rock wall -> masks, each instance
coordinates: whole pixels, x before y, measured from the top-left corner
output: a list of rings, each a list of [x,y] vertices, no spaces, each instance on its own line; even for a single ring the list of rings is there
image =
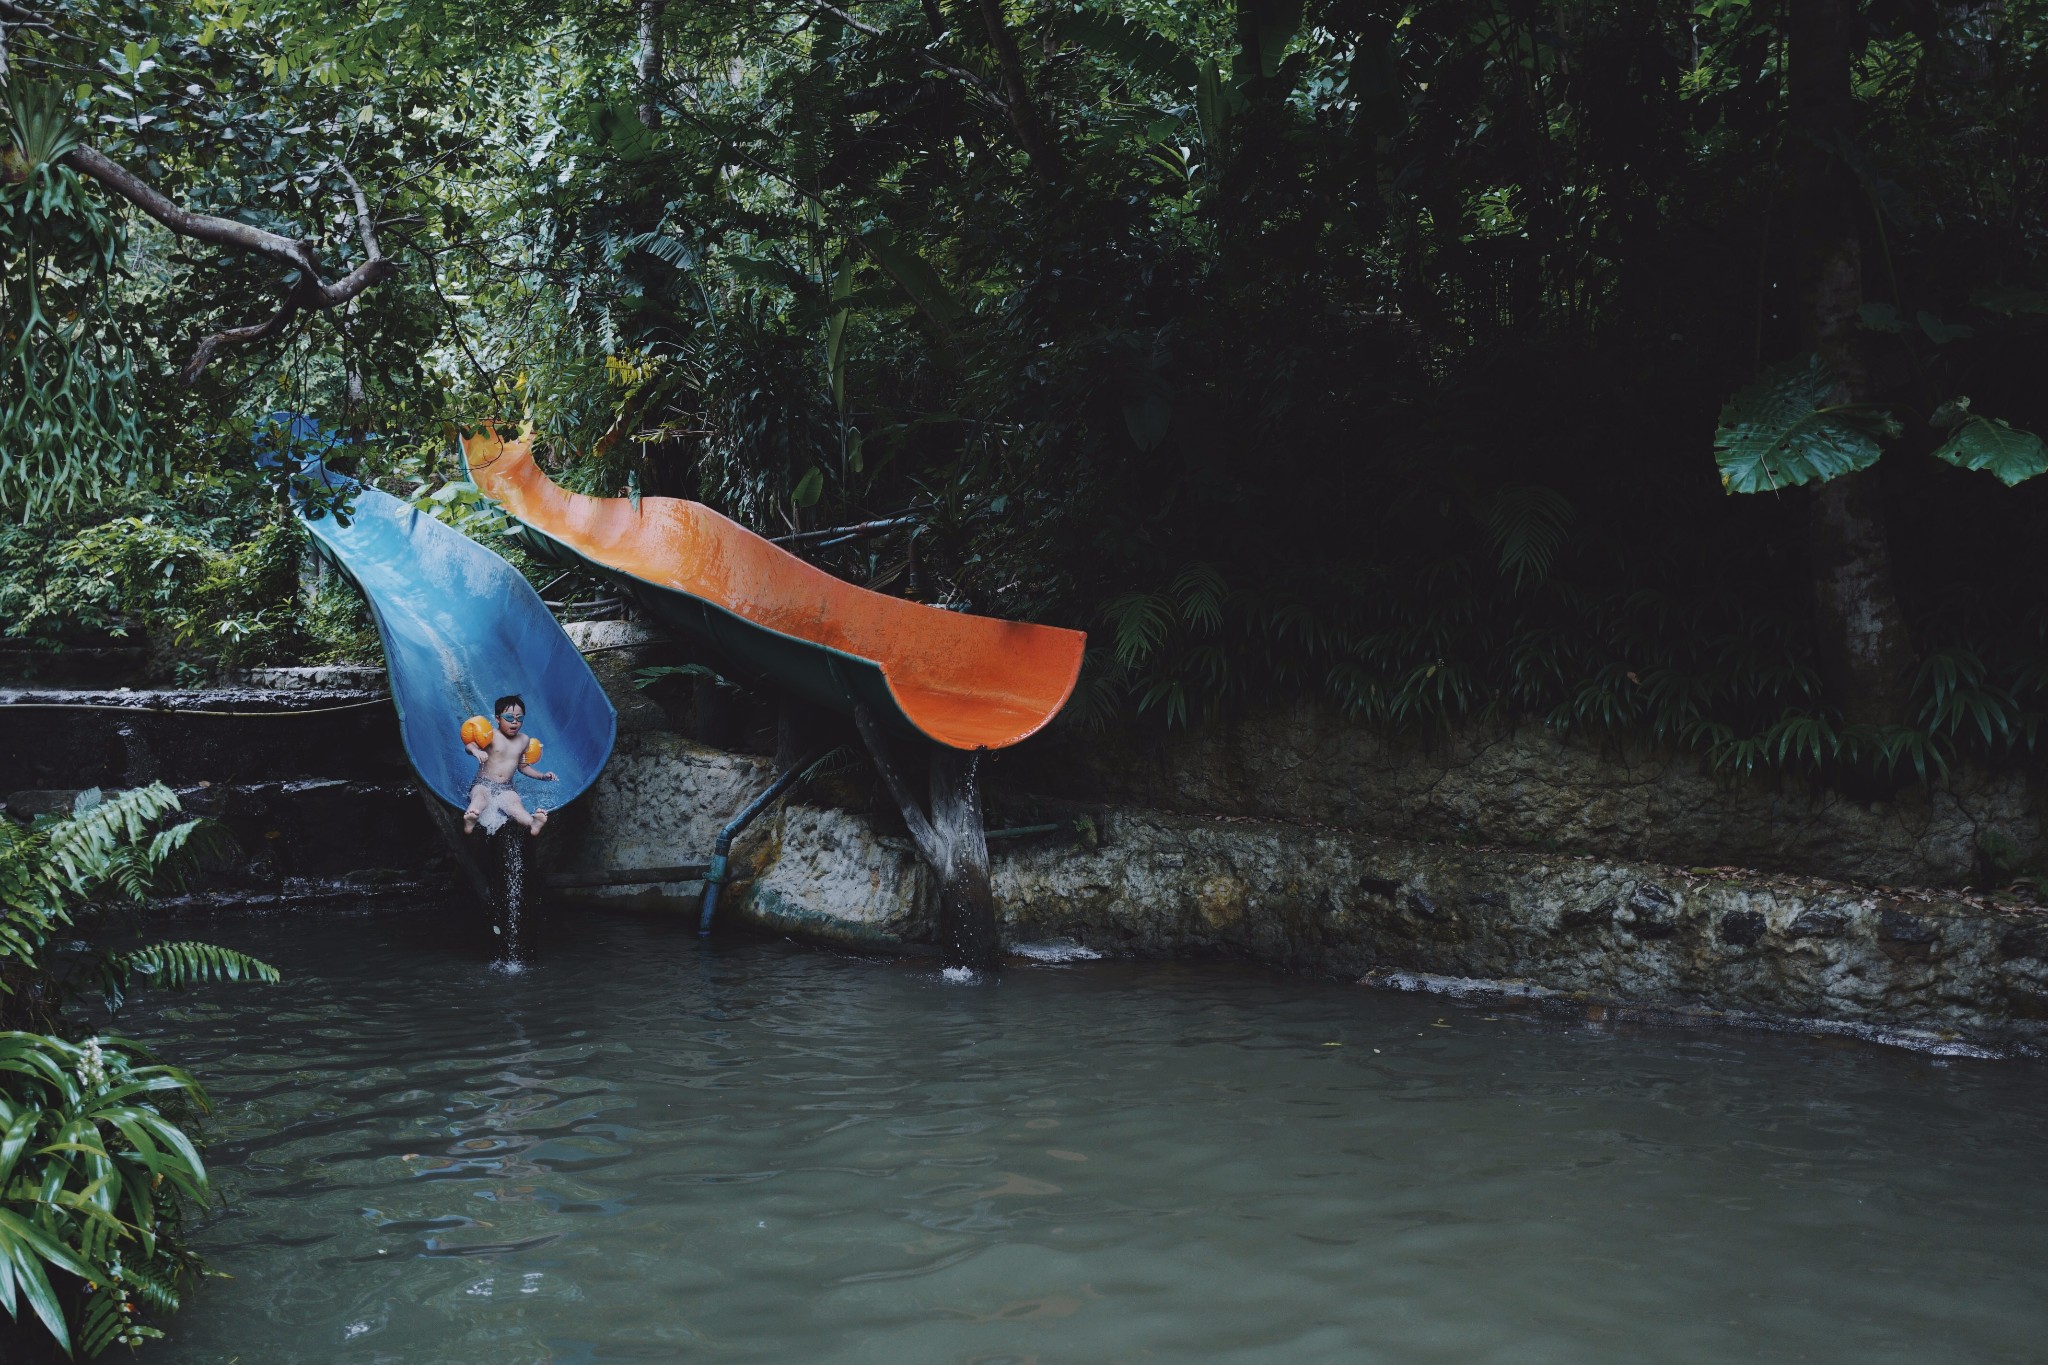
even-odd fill
[[[0,815],[22,821],[70,810],[83,787],[116,790],[160,781],[175,789],[187,814],[209,818],[228,837],[206,851],[180,901],[193,905],[248,907],[417,899],[443,886],[450,870],[402,751],[388,695],[345,670],[274,670],[282,682],[202,691],[0,689]]]
[[[2048,915],[2011,901],[1936,892],[1886,893],[1817,879],[1702,873],[1640,861],[1442,845],[1267,820],[1124,808],[1093,812],[1091,840],[1051,837],[995,848],[993,888],[1012,945],[1058,937],[1099,953],[1211,956],[1392,984],[1550,998],[1612,1008],[1809,1022],[1810,1027],[1889,1030],[1920,1042],[2034,1050],[2048,1045]],[[735,848],[736,877],[724,912],[763,929],[872,949],[897,950],[931,938],[935,890],[907,841],[878,831],[864,813],[789,804],[763,817]],[[718,825],[773,777],[769,760],[704,749],[669,733],[627,737],[593,796],[592,819],[568,866],[589,870],[702,862]],[[568,894],[692,911],[701,888],[674,884]]]
[[[1099,734],[1063,721],[1019,749],[992,756],[987,777],[992,802],[1028,805],[1034,799],[1319,824],[1432,843],[1489,844],[1694,866],[1730,865],[1880,885],[1957,886],[2007,884],[2019,870],[2048,871],[2048,781],[2037,769],[1959,769],[1939,783],[1860,795],[1813,787],[1797,778],[1726,778],[1709,773],[1699,757],[1557,734],[1535,725],[1509,730],[1476,726],[1429,738],[1390,739],[1350,722],[1328,705],[1303,701],[1248,709],[1230,719],[1173,732],[1134,726]],[[570,626],[620,711],[621,731],[688,728],[687,708],[674,691],[636,689],[632,669],[682,658],[664,638],[626,621]]]
[[[1095,734],[1060,727],[996,765],[996,780],[1015,788],[1067,799],[1194,813],[1224,813],[1331,825],[1407,839],[1532,847],[1697,866],[1727,864],[1881,884],[1957,886],[2008,879],[2017,869],[2048,867],[2048,788],[2036,772],[1959,770],[1944,782],[1861,800],[1787,779],[1729,780],[1707,773],[1700,758],[1558,736],[1534,725],[1507,732],[1474,727],[1429,742],[1384,739],[1323,706],[1304,703],[1260,709],[1184,732]]]

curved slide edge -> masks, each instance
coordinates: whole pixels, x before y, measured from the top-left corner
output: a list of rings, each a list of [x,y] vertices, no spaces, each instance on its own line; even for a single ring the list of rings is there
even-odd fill
[[[459,723],[469,715],[489,713],[496,696],[518,692],[527,704],[527,732],[544,744],[541,768],[558,774],[553,783],[514,778],[529,806],[562,807],[589,788],[608,760],[616,735],[616,712],[584,659],[523,576],[503,558],[442,522],[387,494],[361,485],[301,456],[300,476],[322,480],[349,499],[345,519],[300,499],[300,518],[321,553],[365,595],[380,634],[405,751],[422,780],[435,795],[458,810],[466,806],[478,766],[459,742]],[[332,440],[309,438],[310,421],[292,418],[292,438],[301,452]]]
[[[596,498],[569,492],[550,481],[533,459],[529,438],[506,441],[487,431],[462,440],[468,466],[481,491],[523,526],[536,553],[599,571],[625,587],[657,618],[748,672],[826,708],[848,713],[861,704],[896,730],[961,750],[997,749],[1016,744],[1046,726],[1072,697],[1087,638],[1082,632],[963,614],[887,596],[839,580],[699,503],[667,498]]]

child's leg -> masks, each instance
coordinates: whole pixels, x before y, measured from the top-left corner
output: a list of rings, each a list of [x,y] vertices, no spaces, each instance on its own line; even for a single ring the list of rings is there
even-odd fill
[[[490,802],[492,793],[481,786],[474,786],[471,791],[469,803],[463,815],[463,829],[465,834],[473,832],[480,817]]]
[[[507,793],[502,797],[500,807],[511,819],[525,827],[531,835],[539,835],[547,820],[549,814],[544,810],[529,814],[517,793]]]

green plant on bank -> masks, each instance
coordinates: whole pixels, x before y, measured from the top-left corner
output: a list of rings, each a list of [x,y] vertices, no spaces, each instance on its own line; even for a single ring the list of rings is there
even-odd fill
[[[1933,781],[1961,757],[2029,758],[2039,753],[2048,706],[2048,614],[1989,659],[1956,642],[1928,653],[1914,680],[1912,722],[1890,727],[1848,725],[1824,697],[1806,622],[1795,610],[1766,615],[1728,592],[1684,597],[1638,589],[1592,591],[1530,567],[1531,547],[1513,537],[1494,537],[1496,556],[1453,555],[1402,574],[1361,575],[1337,594],[1309,589],[1293,594],[1234,588],[1212,564],[1191,564],[1159,591],[1123,595],[1106,604],[1076,702],[1098,724],[1127,706],[1175,728],[1277,692],[1318,694],[1358,720],[1390,733],[1441,732],[1462,721],[1493,725],[1533,718],[1556,732],[1643,739],[1702,757],[1712,770],[1734,776],[1783,771],[1826,780],[1856,774]]]
[[[68,1354],[88,1357],[163,1334],[147,1320],[176,1310],[183,1282],[197,1269],[182,1236],[186,1208],[204,1203],[209,1189],[203,1160],[185,1125],[206,1107],[206,1096],[192,1076],[156,1061],[131,1041],[94,1034],[78,1040],[60,1036],[67,1004],[95,995],[115,1010],[138,988],[180,989],[206,982],[279,980],[275,968],[234,950],[198,942],[128,944],[141,903],[202,830],[197,820],[173,821],[180,804],[170,789],[157,784],[108,797],[84,792],[68,816],[41,816],[30,826],[0,818],[0,1145],[0,1301],[18,1346],[42,1332]]]

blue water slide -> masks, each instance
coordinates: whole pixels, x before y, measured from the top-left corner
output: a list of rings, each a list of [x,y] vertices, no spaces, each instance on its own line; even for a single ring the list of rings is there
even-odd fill
[[[528,806],[558,809],[593,784],[614,747],[617,715],[586,662],[524,577],[501,556],[399,499],[327,470],[316,453],[337,443],[307,418],[280,415],[257,441],[286,437],[296,454],[298,512],[320,552],[365,595],[378,628],[407,755],[429,790],[455,808],[466,806],[478,766],[458,737],[460,724],[468,715],[489,714],[495,697],[516,692],[526,701],[525,734],[544,744],[539,768],[558,774],[554,783],[514,778]],[[334,498],[309,497],[323,482]]]

